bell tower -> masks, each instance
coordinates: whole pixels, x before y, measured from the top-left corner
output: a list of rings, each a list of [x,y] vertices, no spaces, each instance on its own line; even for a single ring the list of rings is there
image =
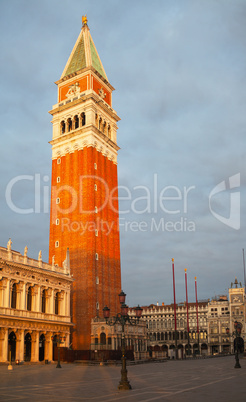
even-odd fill
[[[86,16],[82,18],[83,26],[60,79],[56,83],[58,87],[58,102],[51,110],[53,128],[52,149],[52,169],[49,256],[50,263],[61,265],[70,264],[70,269],[74,279],[71,295],[71,311],[74,327],[71,340],[73,349],[90,349],[91,339],[91,318],[102,316],[102,310],[105,305],[109,306],[115,315],[119,309],[118,295],[121,289],[120,247],[118,217],[118,190],[117,167],[117,123],[120,119],[112,107],[112,93],[114,89],[110,84],[90,33]]]

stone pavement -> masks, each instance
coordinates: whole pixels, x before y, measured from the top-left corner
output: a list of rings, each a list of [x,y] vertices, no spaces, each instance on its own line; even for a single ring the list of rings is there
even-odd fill
[[[6,402],[13,401],[123,401],[139,401],[143,402],[156,401],[186,401],[211,402],[215,401],[230,402],[235,401],[239,402],[246,401],[246,359],[240,359],[241,369],[234,369],[235,360],[233,356],[217,358],[162,362],[128,366],[128,377],[133,389],[129,391],[118,391],[117,387],[120,379],[120,366],[86,366],[62,363],[62,369],[57,369],[55,364],[45,365],[29,365],[13,366],[13,371],[8,371],[7,366],[0,366],[0,401]]]

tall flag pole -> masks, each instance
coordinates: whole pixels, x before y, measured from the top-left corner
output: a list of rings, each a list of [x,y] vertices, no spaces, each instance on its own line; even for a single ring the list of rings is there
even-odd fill
[[[245,261],[244,248],[242,249],[243,253],[243,261],[244,275],[244,291],[246,291],[246,287],[245,274]]]
[[[197,290],[197,277],[195,277],[195,286],[196,302],[196,310],[197,322],[197,326],[198,342],[198,355],[199,353],[199,325],[198,310],[198,305]]]
[[[177,360],[177,328],[176,311],[176,303],[175,286],[175,281],[174,264],[174,258],[172,258],[172,265],[173,281],[173,288],[174,304],[174,315],[175,331],[175,356]]]
[[[188,355],[190,355],[190,350],[189,333],[189,310],[188,299],[188,295],[187,278],[187,270],[186,268],[184,269],[185,273],[185,280],[186,296],[186,301],[187,317],[187,328],[188,344]]]

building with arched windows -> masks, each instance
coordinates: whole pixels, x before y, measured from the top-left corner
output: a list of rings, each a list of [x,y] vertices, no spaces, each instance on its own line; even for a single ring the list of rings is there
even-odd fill
[[[196,303],[189,303],[188,308],[188,317],[189,323],[187,332],[187,308],[186,303],[178,303],[176,306],[176,336],[175,333],[175,327],[174,304],[166,305],[151,304],[150,306],[143,306],[142,318],[144,319],[147,327],[148,341],[149,349],[154,353],[154,357],[170,357],[174,356],[174,350],[177,345],[178,357],[182,358],[189,353],[193,355],[199,353],[205,355],[208,353],[207,336],[207,323],[208,301],[198,301],[198,312],[196,307]],[[198,327],[197,326],[197,311],[198,313]],[[175,341],[178,344],[175,346]]]
[[[105,320],[95,317],[97,318],[92,319],[91,340],[91,351],[94,352],[93,358],[97,359],[97,351],[120,351],[122,346],[122,325],[118,324],[111,326],[106,324]],[[148,343],[146,323],[141,318],[137,325],[131,325],[127,322],[124,329],[124,334],[126,351],[129,352],[129,357],[136,359],[145,359],[147,356],[147,351]],[[135,311],[134,309],[133,314],[130,310],[130,315],[135,316]],[[100,352],[98,355],[102,355]]]
[[[7,248],[0,247],[0,362],[14,361],[19,360],[20,362],[25,361],[37,362],[45,360],[51,361],[54,360],[54,350],[56,346],[56,340],[59,335],[63,340],[62,346],[69,346],[69,337],[71,325],[70,304],[70,287],[73,280],[70,274],[69,262],[67,258],[62,268],[54,264],[43,263],[40,251],[38,260],[27,257],[27,246],[23,255],[11,249],[12,240],[9,240]]]

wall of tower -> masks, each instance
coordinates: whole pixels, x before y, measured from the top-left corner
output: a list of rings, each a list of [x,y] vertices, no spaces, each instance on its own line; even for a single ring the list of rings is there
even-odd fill
[[[103,89],[104,95],[104,96],[103,100],[110,106],[112,106],[111,92],[109,91],[104,83],[100,78],[96,78],[94,74],[90,73],[86,74],[85,72],[84,74],[74,77],[71,78],[65,81],[60,83],[58,89],[58,102],[60,102],[67,99],[67,94],[71,86],[75,84],[76,83],[78,83],[80,90],[80,92],[86,91],[91,89],[97,93],[98,94],[101,89]]]
[[[95,148],[90,147],[74,151],[52,161],[51,219],[50,224],[50,245],[49,258],[51,263],[53,257],[58,265],[62,265],[66,257],[67,248],[69,248],[71,272],[75,279],[71,294],[72,321],[75,325],[72,335],[72,348],[77,349],[90,349],[91,318],[102,315],[102,310],[105,305],[110,307],[112,314],[116,314],[119,310],[118,298],[121,288],[120,249],[118,218],[118,196],[117,165],[110,160]]]

